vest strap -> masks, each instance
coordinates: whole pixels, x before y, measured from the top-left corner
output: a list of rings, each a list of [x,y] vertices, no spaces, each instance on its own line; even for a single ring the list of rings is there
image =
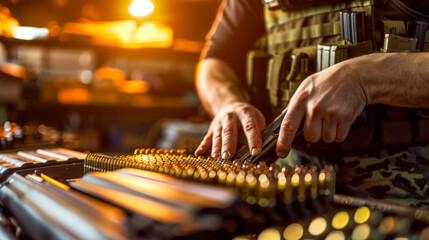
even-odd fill
[[[349,8],[372,6],[374,4],[374,0],[354,0],[349,3],[344,3],[330,4],[308,8],[302,10],[284,11],[280,9],[278,10],[269,10],[266,6],[265,13],[267,23],[267,30],[276,25],[280,25],[296,20],[316,15],[323,14],[345,10]]]
[[[285,42],[289,42],[316,38],[337,35],[341,33],[341,29],[340,22],[336,21],[337,22],[332,22],[319,24],[305,27],[301,27],[293,29],[290,29],[286,32],[275,32],[268,35],[268,40],[273,44],[279,44]]]
[[[284,59],[284,55],[275,55],[269,60],[268,71],[267,79],[267,83],[266,87],[269,92],[270,104],[275,107],[279,106],[278,105],[278,95],[281,72]]]

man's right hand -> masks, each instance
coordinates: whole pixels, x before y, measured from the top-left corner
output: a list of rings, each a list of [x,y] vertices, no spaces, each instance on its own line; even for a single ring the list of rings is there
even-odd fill
[[[261,132],[266,126],[265,118],[261,112],[251,104],[244,102],[236,102],[228,105],[215,116],[209,128],[208,132],[195,152],[196,156],[202,155],[211,149],[211,154],[213,158],[221,157],[225,159],[229,159],[236,153],[238,138],[239,129],[242,128],[247,139],[251,155],[254,156],[258,155],[262,149],[262,141]]]

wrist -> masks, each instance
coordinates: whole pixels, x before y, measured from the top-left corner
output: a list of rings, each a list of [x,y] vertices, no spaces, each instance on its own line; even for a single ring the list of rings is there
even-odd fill
[[[366,105],[373,104],[374,102],[374,96],[376,93],[374,92],[376,83],[374,80],[377,73],[376,61],[374,59],[376,54],[367,55],[354,58],[347,61],[341,62],[340,69],[344,69],[344,75],[343,75],[345,79],[357,84],[357,85],[361,90],[365,98]]]
[[[215,115],[223,111],[227,111],[231,109],[232,109],[238,105],[246,104],[250,104],[243,99],[237,98],[233,98],[229,99],[223,99],[222,102],[220,102],[214,106],[213,107],[213,111],[214,115]]]

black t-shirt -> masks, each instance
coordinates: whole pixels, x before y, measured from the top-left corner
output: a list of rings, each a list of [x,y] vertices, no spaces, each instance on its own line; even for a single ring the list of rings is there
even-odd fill
[[[265,30],[263,11],[263,4],[261,0],[224,0],[221,5],[216,19],[207,37],[206,46],[201,58],[213,57],[221,59],[234,69],[243,82],[245,78],[245,60],[247,52],[251,49],[258,38],[264,34]]]
[[[236,73],[243,82],[245,79],[245,60],[247,52],[253,47],[255,42],[265,31],[263,12],[263,4],[261,0],[224,0],[219,9],[218,15],[207,37],[205,49],[202,54],[202,58],[206,58],[211,57],[220,59],[227,63]],[[404,3],[415,10],[420,12],[429,13],[429,0],[400,0]]]

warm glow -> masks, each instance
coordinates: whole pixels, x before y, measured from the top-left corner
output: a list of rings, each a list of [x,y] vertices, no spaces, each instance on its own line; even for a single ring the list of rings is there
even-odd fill
[[[4,73],[8,74],[17,78],[23,78],[25,75],[25,68],[17,64],[6,62],[4,62],[0,64],[0,71],[4,72]]]
[[[98,68],[95,73],[95,80],[98,81],[102,81],[107,80],[112,82],[114,86],[119,88],[125,81],[126,75],[124,71],[118,68],[108,67],[109,66],[105,66]]]
[[[121,92],[131,94],[140,94],[147,93],[150,87],[149,83],[145,81],[137,80],[129,80],[124,82],[120,89]]]
[[[365,206],[363,206],[356,210],[354,217],[354,221],[359,224],[365,223],[370,217],[370,213],[371,215],[369,208]]]
[[[91,43],[98,45],[125,47],[129,48],[152,47],[171,47],[173,40],[173,30],[168,26],[155,22],[144,22],[139,26],[135,20],[127,20],[125,21],[99,22],[88,21],[80,23],[66,23],[63,28],[62,34],[71,34],[89,36],[91,37]]]
[[[153,12],[154,8],[154,4],[151,1],[147,0],[135,0],[130,4],[129,9],[129,13],[134,16],[138,17],[142,17],[148,15]]]
[[[345,238],[345,234],[343,232],[339,231],[334,231],[330,232],[326,237],[325,240],[344,240]]]
[[[45,28],[27,27],[20,26],[22,27],[17,26],[17,27],[12,28],[12,30],[14,38],[24,40],[46,39],[49,35],[49,30]]]
[[[141,46],[147,44],[152,47],[168,47],[172,45],[173,39],[173,32],[171,28],[167,26],[158,23],[152,22],[145,22],[138,28],[134,34],[133,39],[134,43],[136,47]]]
[[[300,178],[298,174],[296,173],[294,174],[293,175],[291,179],[292,186],[296,187],[298,186],[300,182]]]
[[[271,228],[269,228],[260,233],[257,239],[260,240],[279,240],[281,239],[281,235],[279,231],[275,229]]]
[[[347,225],[349,221],[349,214],[345,211],[341,211],[336,214],[335,215],[332,220],[332,224],[333,228],[338,229],[342,229],[347,226]]]
[[[183,51],[196,53],[200,53],[202,50],[204,46],[204,44],[203,42],[187,40],[183,39],[175,39],[173,43],[172,48],[179,51]]]
[[[90,103],[92,101],[93,97],[91,93],[87,89],[81,88],[69,88],[67,89],[61,89],[58,93],[58,102],[62,104],[81,104],[86,105]]]
[[[324,218],[320,217],[316,217],[316,218],[312,220],[308,228],[308,231],[311,235],[316,236],[320,235],[321,234],[326,230],[327,224],[326,220]]]
[[[371,229],[369,225],[367,224],[361,224],[357,226],[356,226],[352,233],[351,239],[354,240],[367,240],[371,233]]]
[[[6,7],[0,4],[0,35],[7,37],[13,37],[12,29],[20,25],[18,21],[18,20],[11,16],[10,10]]]
[[[397,222],[393,217],[389,216],[387,217],[385,217],[380,224],[378,229],[380,233],[384,234],[386,235],[390,233],[394,230],[396,225],[397,225]]]
[[[300,224],[296,223],[292,224],[290,224],[290,225],[286,227],[283,233],[283,237],[287,240],[300,240],[304,233],[304,229],[303,228]]]

